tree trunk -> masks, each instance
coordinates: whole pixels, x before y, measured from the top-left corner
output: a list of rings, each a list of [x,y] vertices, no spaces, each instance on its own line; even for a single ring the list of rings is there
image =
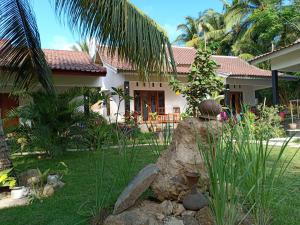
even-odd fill
[[[3,130],[3,126],[1,118],[0,119],[0,171],[7,169],[12,167],[12,163],[9,157],[9,151],[5,138],[4,132]]]

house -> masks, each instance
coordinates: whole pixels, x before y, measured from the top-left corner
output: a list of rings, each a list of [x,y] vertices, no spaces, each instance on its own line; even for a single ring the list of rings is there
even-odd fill
[[[69,88],[74,87],[99,87],[101,84],[101,77],[106,76],[106,68],[95,64],[92,60],[88,54],[81,52],[76,51],[54,50],[45,49],[44,51],[47,61],[49,65],[52,70],[54,86],[59,93]],[[0,87],[0,106],[1,118],[5,118],[6,114],[9,110],[25,103],[26,99],[21,98],[17,98],[10,96],[11,85],[6,87]],[[12,125],[19,122],[17,121],[9,121],[4,125],[7,126]]]
[[[152,75],[150,81],[146,82],[142,81],[133,66],[126,62],[119,60],[117,55],[113,56],[107,54],[106,49],[99,51],[95,61],[104,66],[107,70],[107,75],[101,78],[101,87],[108,93],[112,92],[112,87],[121,87],[133,97],[133,100],[121,103],[119,109],[119,119],[122,119],[126,112],[132,112],[144,121],[150,121],[152,113],[158,114],[158,119],[164,121],[171,117],[174,119],[174,115],[184,112],[187,108],[187,103],[185,98],[181,95],[171,90],[168,84],[170,76],[161,76]],[[237,112],[241,112],[241,105],[246,104],[252,106],[258,105],[255,96],[255,91],[262,89],[268,88],[272,86],[272,80],[271,71],[264,70],[260,69],[237,57],[231,56],[225,56],[213,55],[212,58],[218,64],[217,74],[224,79],[226,87],[226,102],[231,108]],[[185,83],[196,53],[195,48],[183,47],[177,47],[173,46],[173,51],[178,74],[177,78]],[[116,116],[118,111],[119,101],[117,96],[112,96],[110,103],[100,111],[104,115],[111,118]]]
[[[272,75],[272,82],[273,100],[273,104],[278,106],[279,102],[278,77],[278,73],[281,72],[285,73],[288,72],[300,72],[300,38],[293,43],[289,45],[258,56],[248,62],[253,65],[256,65],[263,62],[268,61],[269,61],[271,65]]]

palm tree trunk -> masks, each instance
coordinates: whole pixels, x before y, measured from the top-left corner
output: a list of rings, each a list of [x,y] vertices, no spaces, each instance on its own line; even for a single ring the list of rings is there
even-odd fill
[[[12,163],[9,157],[9,152],[8,147],[6,142],[1,118],[0,119],[0,171],[7,169],[11,167],[12,167]]]

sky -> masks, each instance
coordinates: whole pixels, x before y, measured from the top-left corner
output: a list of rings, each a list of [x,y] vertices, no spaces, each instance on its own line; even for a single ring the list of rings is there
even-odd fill
[[[223,6],[221,0],[130,0],[133,3],[165,29],[167,32],[171,41],[173,41],[179,33],[176,29],[177,25],[184,22],[184,16],[190,16],[197,17],[200,12],[211,8],[221,12]],[[42,45],[43,48],[56,49],[63,49],[67,50],[78,41],[80,41],[80,37],[78,35],[71,32],[67,25],[63,25],[55,14],[53,9],[48,0],[32,0],[33,7],[36,17],[40,33]]]

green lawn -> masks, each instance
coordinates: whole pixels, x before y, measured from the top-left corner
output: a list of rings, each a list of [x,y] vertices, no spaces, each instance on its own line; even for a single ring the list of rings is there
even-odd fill
[[[21,157],[13,159],[17,170],[23,170],[27,168],[39,168],[43,170],[50,168],[53,170],[57,169],[57,164],[63,160],[69,167],[69,172],[64,178],[66,185],[63,189],[59,190],[54,196],[41,202],[34,202],[31,206],[0,210],[0,225],[63,225],[90,224],[89,214],[91,213],[92,207],[96,205],[96,199],[103,200],[104,196],[108,196],[107,205],[112,205],[115,199],[122,190],[124,183],[128,181],[130,176],[134,174],[145,165],[155,161],[156,155],[148,149],[144,148],[135,151],[134,157],[136,160],[132,161],[128,160],[134,155],[125,155],[120,156],[116,150],[106,150],[104,157],[100,152],[89,152],[69,153],[62,158],[54,160],[44,159],[38,159],[35,157]],[[284,181],[280,186],[279,195],[285,198],[273,207],[274,225],[299,225],[300,217],[300,154],[298,154],[289,169]],[[289,149],[285,156],[291,155],[297,150],[295,149]],[[95,184],[103,177],[103,186]],[[102,159],[104,159],[104,167],[102,167]],[[115,180],[114,177],[124,178]],[[100,176],[102,171],[105,176]],[[127,171],[130,167],[131,171]]]

